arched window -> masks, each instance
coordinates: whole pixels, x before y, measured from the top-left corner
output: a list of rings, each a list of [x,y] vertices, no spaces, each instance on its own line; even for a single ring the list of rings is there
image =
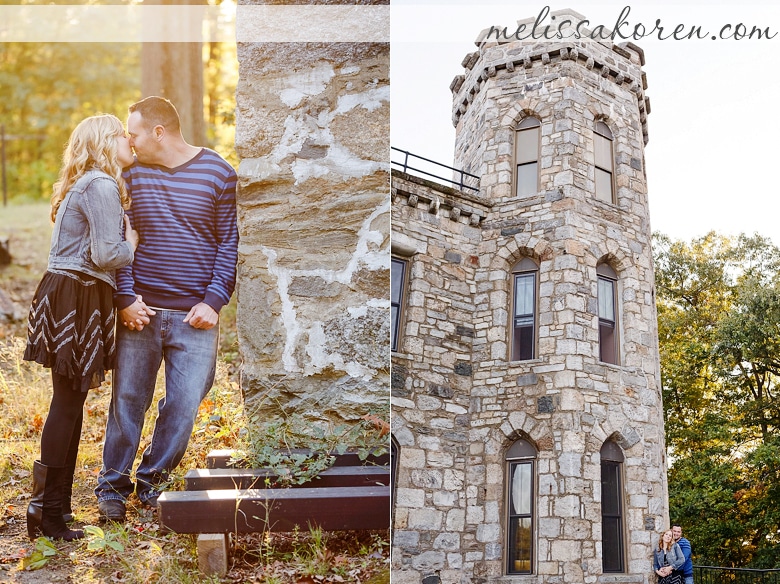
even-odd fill
[[[539,187],[539,160],[540,124],[539,120],[533,117],[526,117],[519,125],[516,132],[515,147],[516,179],[516,196],[523,197],[537,194]]]
[[[603,572],[625,572],[624,553],[622,469],[624,458],[621,448],[613,441],[609,440],[601,447],[602,519],[602,566]]]
[[[613,178],[614,170],[613,141],[613,135],[608,126],[602,121],[597,121],[594,128],[595,173],[596,197],[601,200],[611,203],[614,203],[614,182]]]
[[[608,363],[618,364],[617,304],[617,274],[608,264],[601,264],[597,267],[598,287],[599,344],[600,361]]]
[[[536,449],[528,440],[520,439],[512,444],[506,454],[508,484],[507,489],[506,506],[508,510],[507,574],[529,574],[533,572],[534,502],[534,486]]]
[[[537,309],[538,265],[529,258],[524,258],[514,266],[512,271],[513,285],[512,324],[512,361],[533,359],[535,355],[536,319]]]

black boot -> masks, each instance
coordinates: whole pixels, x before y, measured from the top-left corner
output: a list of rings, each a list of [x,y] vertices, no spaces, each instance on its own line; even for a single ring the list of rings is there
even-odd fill
[[[81,425],[80,420],[74,429],[74,431],[66,458],[64,468],[62,507],[63,520],[67,523],[73,521],[72,506],[72,495],[73,481],[80,441]]]
[[[33,540],[40,535],[57,539],[63,539],[68,541],[84,537],[83,531],[68,529],[62,517],[62,504],[64,473],[64,467],[48,467],[35,460],[33,472],[33,494],[27,510],[27,518],[28,536]]]
[[[47,468],[38,461],[35,460],[33,470],[33,490],[30,502],[27,509],[27,520],[28,534],[31,540],[35,539],[39,532],[42,521],[44,489],[46,478],[46,472]]]

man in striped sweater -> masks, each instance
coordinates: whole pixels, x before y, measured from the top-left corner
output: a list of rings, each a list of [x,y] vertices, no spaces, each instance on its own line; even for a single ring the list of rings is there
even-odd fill
[[[128,130],[137,161],[123,173],[132,199],[129,217],[141,239],[132,265],[118,272],[115,304],[118,312],[117,339],[118,364],[113,376],[113,386],[103,452],[103,463],[96,490],[101,520],[124,520],[127,499],[134,490],[142,504],[154,508],[170,472],[179,464],[186,450],[200,403],[213,384],[216,364],[219,310],[230,300],[235,284],[238,238],[235,201],[236,172],[216,151],[187,144],[181,133],[178,113],[168,99],[149,97],[129,107]],[[151,440],[135,473],[135,486],[131,478],[132,467],[139,446],[145,415],[152,402],[157,374],[163,360],[165,364],[165,396],[158,404],[158,415]]]

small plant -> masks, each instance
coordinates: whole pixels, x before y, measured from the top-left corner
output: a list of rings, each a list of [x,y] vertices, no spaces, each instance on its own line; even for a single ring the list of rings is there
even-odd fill
[[[125,535],[124,531],[116,532],[105,532],[100,527],[88,525],[84,529],[88,541],[87,550],[94,551],[100,553],[106,553],[108,549],[112,549],[118,552],[124,552],[125,548],[123,544],[116,540]]]
[[[341,455],[348,451],[354,451],[362,461],[366,461],[372,456],[381,456],[389,450],[389,424],[385,421],[389,416],[389,411],[370,412],[355,422],[335,424],[327,421],[315,421],[299,412],[289,413],[279,407],[275,408],[278,413],[273,419],[268,419],[268,409],[261,406],[246,414],[246,425],[239,435],[243,443],[234,456],[233,464],[239,464],[256,468],[271,468],[278,477],[277,483],[270,486],[277,487],[303,484],[315,478],[335,462],[335,455]],[[302,412],[306,409],[298,405],[297,409]]]
[[[57,550],[52,541],[45,537],[39,537],[35,540],[35,544],[32,553],[21,560],[21,568],[25,570],[36,570],[41,568],[47,564],[50,559],[57,555]]]
[[[325,576],[329,574],[334,566],[334,556],[327,546],[327,537],[321,528],[309,526],[309,543],[304,547],[299,547],[295,552],[294,556],[299,566],[299,571],[303,574],[309,576]]]

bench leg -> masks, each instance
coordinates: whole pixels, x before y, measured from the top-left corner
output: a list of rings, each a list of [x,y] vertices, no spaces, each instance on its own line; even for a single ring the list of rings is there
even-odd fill
[[[206,575],[215,575],[222,577],[227,573],[229,556],[228,549],[228,542],[229,534],[200,534],[197,541],[198,559],[199,570]]]

